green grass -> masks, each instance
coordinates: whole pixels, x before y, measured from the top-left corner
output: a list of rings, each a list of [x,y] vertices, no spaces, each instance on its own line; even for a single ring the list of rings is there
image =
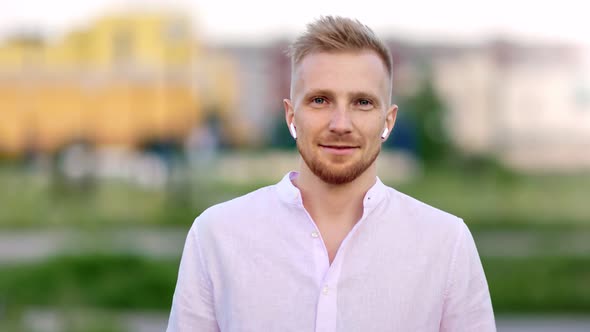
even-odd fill
[[[144,259],[132,256],[97,256],[61,257],[36,264],[25,264],[0,266],[0,301],[10,308],[22,308],[30,306],[74,308],[81,307],[90,307],[120,309],[169,309],[176,280],[179,261],[175,260],[160,261]]]
[[[247,186],[238,186],[214,183],[190,183],[172,186],[166,190],[146,189],[133,185],[115,181],[103,181],[87,186],[78,186],[56,182],[51,179],[28,174],[21,169],[0,167],[0,201],[3,205],[0,209],[0,227],[19,228],[57,227],[66,226],[84,228],[92,228],[110,226],[190,225],[195,217],[208,207],[212,205],[246,193],[256,188],[254,184]]]
[[[164,312],[169,310],[176,280],[178,265],[178,260],[159,261],[143,259],[131,256],[82,256],[78,257],[61,257],[37,264],[24,264],[0,267],[0,300],[10,313],[30,306],[56,308],[96,308],[114,310],[156,310]],[[483,257],[482,260],[487,276],[495,311],[501,313],[590,313],[590,257],[578,258],[562,257],[494,258]]]
[[[521,175],[492,172],[468,172],[446,168],[434,169],[427,169],[421,177],[407,183],[392,185],[398,190],[434,206],[461,217],[470,225],[489,225],[493,227],[511,227],[515,225],[546,226],[544,225],[563,226],[590,227],[590,205],[587,200],[590,195],[590,174],[552,175]]]
[[[68,184],[51,178],[35,175],[15,166],[0,166],[0,227],[31,228],[60,226],[83,227],[164,225],[188,226],[196,216],[209,206],[244,194],[270,183],[257,183],[239,184],[218,180],[196,181],[206,176],[188,177],[164,190],[144,189],[134,185],[115,181],[102,181],[86,186]],[[461,217],[472,227],[494,228],[529,227],[590,227],[590,206],[587,202],[590,195],[590,174],[559,175],[543,176],[518,175],[494,171],[471,171],[447,166],[434,169],[426,169],[421,176],[404,183],[396,183],[382,179],[388,184],[405,193],[436,207]]]
[[[576,313],[587,314],[590,310],[590,257],[577,258],[569,257],[500,258],[484,258],[482,260],[488,281],[495,311],[501,313]]]

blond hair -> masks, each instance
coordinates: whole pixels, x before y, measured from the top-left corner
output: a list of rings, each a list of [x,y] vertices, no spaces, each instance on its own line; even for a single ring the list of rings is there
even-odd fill
[[[393,63],[390,51],[387,47],[375,34],[369,27],[356,20],[335,16],[325,16],[307,25],[307,30],[294,41],[289,47],[288,52],[293,68],[302,61],[304,57],[310,54],[320,52],[338,52],[372,50],[377,53],[383,62],[391,78]]]

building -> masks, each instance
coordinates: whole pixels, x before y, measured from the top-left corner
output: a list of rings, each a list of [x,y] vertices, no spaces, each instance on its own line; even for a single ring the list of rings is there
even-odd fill
[[[526,170],[540,169],[549,170],[590,169],[590,90],[590,72],[585,71],[585,62],[582,49],[566,45],[544,44],[529,45],[504,42],[494,42],[475,48],[465,49],[450,56],[433,58],[433,76],[437,90],[448,106],[450,130],[456,144],[466,153],[490,155],[497,157],[511,167]]]
[[[72,31],[51,43],[35,36],[17,36],[0,44],[0,105],[2,120],[0,124],[0,153],[19,157],[28,152],[54,153],[75,142],[84,141],[97,146],[120,146],[132,148],[154,141],[182,142],[191,131],[206,124],[207,119],[215,116],[223,122],[228,141],[238,144],[243,140],[240,130],[232,130],[230,116],[235,109],[235,75],[232,60],[222,54],[212,54],[201,45],[187,16],[177,13],[123,13],[98,19],[82,29]]]

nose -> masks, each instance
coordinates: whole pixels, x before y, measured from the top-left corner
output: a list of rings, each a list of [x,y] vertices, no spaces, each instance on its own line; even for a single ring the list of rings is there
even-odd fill
[[[341,135],[349,134],[352,130],[352,124],[349,112],[345,107],[338,107],[333,110],[330,123],[329,129],[332,133],[336,134]]]

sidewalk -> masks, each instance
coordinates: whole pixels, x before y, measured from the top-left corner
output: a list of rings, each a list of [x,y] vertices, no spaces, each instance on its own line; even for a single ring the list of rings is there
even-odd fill
[[[496,320],[498,332],[586,332],[590,331],[590,316],[499,316]],[[136,312],[134,313],[119,313],[112,317],[113,322],[116,322],[128,332],[156,332],[165,331],[168,319],[168,313],[158,313]],[[64,326],[64,317],[56,312],[48,310],[41,311],[37,310],[31,310],[24,315],[23,319],[24,326],[33,332],[57,332],[63,330]]]

